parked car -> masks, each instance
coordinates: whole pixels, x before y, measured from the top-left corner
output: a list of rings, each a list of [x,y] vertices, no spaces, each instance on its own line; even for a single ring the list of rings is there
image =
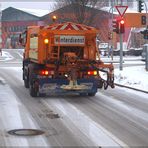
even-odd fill
[[[99,43],[99,46],[98,47],[101,55],[105,56],[108,55],[108,51],[109,47],[108,43]]]

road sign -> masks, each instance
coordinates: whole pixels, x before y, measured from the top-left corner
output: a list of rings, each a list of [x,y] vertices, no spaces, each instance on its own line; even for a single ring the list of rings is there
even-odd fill
[[[115,6],[120,16],[121,16],[122,18],[125,13],[128,7],[129,6]]]
[[[127,27],[134,27],[138,28],[147,27],[146,24],[146,15],[148,14],[144,13],[127,13],[124,15],[125,25]]]

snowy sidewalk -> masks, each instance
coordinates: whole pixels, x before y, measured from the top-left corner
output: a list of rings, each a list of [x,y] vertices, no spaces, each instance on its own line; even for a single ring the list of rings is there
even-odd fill
[[[140,64],[144,64],[144,62],[140,59],[142,59],[141,56],[123,56],[123,63],[126,64],[130,64],[135,63]],[[116,63],[120,63],[120,57],[118,56],[114,56],[112,61],[111,57],[103,56],[102,56],[100,57],[103,62],[107,63],[111,63],[115,64]]]
[[[115,83],[131,87],[145,91],[147,91],[148,93],[148,71],[145,70],[145,66],[137,66],[133,67],[123,67],[123,69],[121,72],[119,69],[115,69]]]

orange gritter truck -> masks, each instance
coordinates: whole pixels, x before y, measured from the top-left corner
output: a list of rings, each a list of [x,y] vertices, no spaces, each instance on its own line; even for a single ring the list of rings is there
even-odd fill
[[[70,22],[54,24],[47,26],[31,26],[26,29],[20,36],[19,40],[21,44],[25,47],[24,53],[23,64],[23,78],[25,87],[29,89],[31,97],[36,97],[41,95],[62,94],[69,94],[76,93],[80,95],[85,95],[94,96],[97,92],[98,88],[102,88],[107,89],[108,85],[112,87],[110,88],[114,88],[114,68],[112,64],[105,64],[101,61],[96,43],[96,38],[99,31],[92,27],[81,24],[78,24]]]

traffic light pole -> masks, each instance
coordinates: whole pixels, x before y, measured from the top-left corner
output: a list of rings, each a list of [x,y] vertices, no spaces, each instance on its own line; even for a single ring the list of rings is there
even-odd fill
[[[124,34],[120,33],[120,70],[123,70],[123,35]]]
[[[114,49],[113,40],[114,36],[113,35],[113,30],[112,32],[112,37],[111,41],[111,45],[110,49],[112,47],[111,56],[112,62],[113,60]],[[112,14],[111,17],[113,23],[113,16],[114,18],[113,13],[113,8],[114,4],[113,6],[113,0],[111,0],[112,13],[110,14]]]
[[[146,46],[146,58],[145,56],[146,64],[146,68],[145,66],[147,72],[148,70],[148,46]]]
[[[148,70],[148,46],[146,46],[146,51],[145,64],[145,68],[147,72]],[[146,27],[146,31],[148,28],[148,9],[146,3],[144,1],[144,3],[146,10],[146,22],[147,26]],[[148,41],[148,39],[146,39],[146,44]]]
[[[120,35],[120,65],[119,69],[122,70],[123,70],[123,34],[122,33],[118,34]],[[121,1],[121,6],[122,4],[122,0]]]

